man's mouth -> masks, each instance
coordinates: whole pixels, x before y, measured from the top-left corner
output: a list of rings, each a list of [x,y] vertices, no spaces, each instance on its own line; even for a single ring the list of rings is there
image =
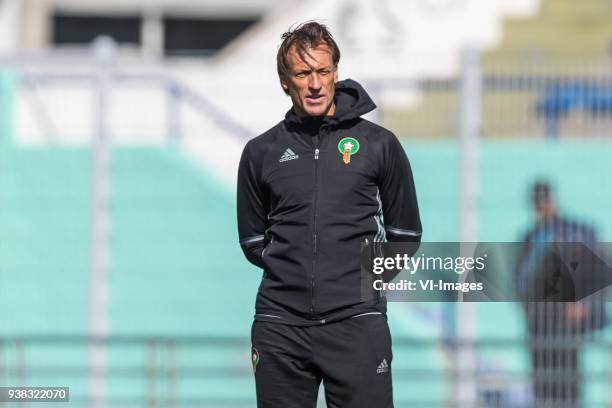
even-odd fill
[[[322,101],[322,100],[324,96],[322,95],[310,95],[305,98],[310,102],[318,102]]]

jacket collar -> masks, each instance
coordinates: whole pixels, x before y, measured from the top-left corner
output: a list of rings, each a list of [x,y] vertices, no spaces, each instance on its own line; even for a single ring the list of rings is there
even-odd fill
[[[301,117],[297,115],[292,107],[285,115],[285,122],[288,124],[293,124],[309,128],[319,128],[322,124],[337,125],[343,122],[355,119],[375,109],[376,105],[361,85],[357,82],[349,79],[336,82],[335,89],[334,102],[336,106],[335,115],[314,117],[313,116]]]

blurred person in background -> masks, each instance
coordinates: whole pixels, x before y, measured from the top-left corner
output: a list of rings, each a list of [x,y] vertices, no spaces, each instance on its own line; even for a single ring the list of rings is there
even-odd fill
[[[421,237],[421,225],[411,167],[401,144],[393,133],[360,117],[377,107],[360,84],[350,79],[338,81],[339,48],[326,27],[316,22],[307,22],[285,33],[276,59],[281,88],[291,99],[293,105],[280,123],[247,143],[240,160],[237,191],[239,240],[242,250],[249,261],[264,270],[256,302],[256,313],[251,332],[253,369],[255,373],[258,408],[311,408],[315,406],[320,382],[324,384],[327,406],[331,408],[388,408],[393,406],[391,367],[392,357],[391,338],[386,315],[386,297],[372,290],[371,296],[362,296],[360,256],[362,243],[391,241],[416,243],[415,252]]]
[[[527,322],[533,374],[533,389],[536,407],[552,406],[579,407],[580,401],[579,355],[581,342],[586,334],[602,327],[607,323],[606,312],[605,294],[603,290],[575,302],[534,301],[533,292],[542,289],[562,295],[561,292],[571,293],[574,283],[567,273],[561,277],[557,275],[562,268],[560,257],[551,257],[553,247],[555,243],[581,243],[592,249],[597,245],[596,233],[590,226],[574,221],[560,214],[554,196],[551,185],[546,181],[541,180],[534,183],[531,188],[531,202],[536,215],[536,224],[522,240],[522,246],[517,264],[515,280],[519,297],[523,302],[523,308]],[[572,246],[567,248],[579,248]]]

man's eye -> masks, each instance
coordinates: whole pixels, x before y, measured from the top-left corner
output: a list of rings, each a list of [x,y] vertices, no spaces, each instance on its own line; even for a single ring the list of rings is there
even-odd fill
[[[321,70],[323,71],[319,71],[320,75],[327,75],[331,72],[328,70]]]
[[[307,76],[307,73],[303,72],[300,72],[296,74],[296,77],[301,78],[303,78]]]

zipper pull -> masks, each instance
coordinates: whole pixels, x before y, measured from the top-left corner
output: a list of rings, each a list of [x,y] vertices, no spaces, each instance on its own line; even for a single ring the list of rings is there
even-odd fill
[[[318,160],[319,156],[319,149],[317,149],[319,148],[315,149],[315,154],[314,159],[317,160]]]

